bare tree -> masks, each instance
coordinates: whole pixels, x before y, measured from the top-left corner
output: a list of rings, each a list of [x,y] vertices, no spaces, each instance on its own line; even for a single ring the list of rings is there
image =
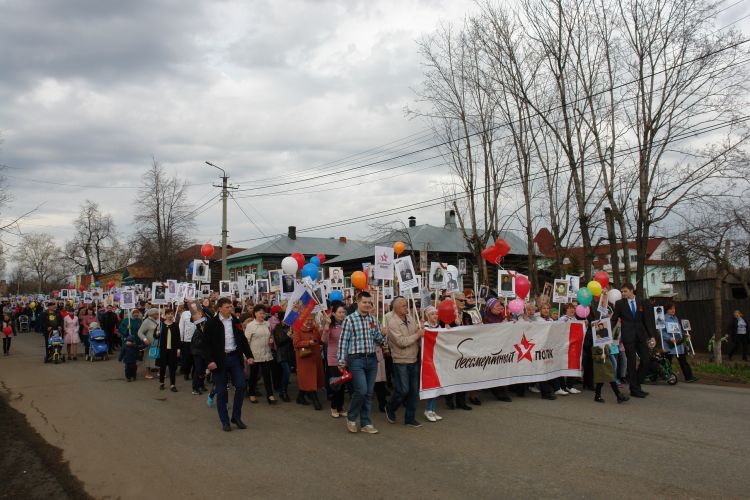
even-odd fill
[[[74,222],[74,226],[76,230],[75,236],[65,244],[65,260],[87,273],[99,274],[112,271],[120,267],[124,259],[126,264],[130,253],[119,241],[114,223],[111,215],[103,213],[98,204],[90,200],[86,200],[80,207],[78,216]]]
[[[624,108],[628,130],[635,146],[630,156],[636,168],[638,196],[636,212],[637,282],[642,282],[645,272],[646,248],[653,225],[663,221],[679,204],[708,198],[715,187],[711,180],[729,178],[736,175],[744,155],[740,149],[749,136],[741,125],[744,121],[742,104],[744,70],[737,64],[744,54],[739,45],[740,36],[737,32],[716,30],[714,25],[719,9],[719,3],[705,0],[667,0],[663,1],[619,0],[619,10],[624,32],[626,75],[634,81],[632,98]],[[731,131],[723,141],[708,144],[695,156],[681,155],[676,160],[671,154],[680,153],[677,143],[705,124],[726,127]]]
[[[50,290],[48,285],[57,284],[63,276],[61,264],[61,249],[55,244],[52,235],[44,233],[31,233],[24,235],[15,256],[19,266],[36,277],[39,293]]]
[[[475,30],[468,25],[459,29],[447,24],[418,44],[425,63],[425,78],[418,95],[431,109],[425,113],[412,112],[416,115],[429,117],[435,131],[444,144],[442,150],[453,174],[453,207],[458,217],[459,227],[476,263],[481,266],[480,281],[486,284],[488,279],[486,264],[480,255],[490,241],[499,235],[499,195],[507,171],[497,143],[496,101],[486,91],[491,82],[481,60],[480,41]]]
[[[152,165],[143,177],[143,185],[138,194],[136,201],[134,222],[137,228],[134,237],[134,243],[144,263],[152,267],[156,278],[178,277],[182,271],[175,255],[191,243],[190,234],[194,226],[194,212],[187,198],[187,184],[176,177],[169,177],[162,166],[154,159]]]
[[[686,222],[682,232],[675,239],[673,253],[697,269],[707,269],[715,271],[714,288],[714,358],[717,363],[722,363],[721,340],[724,329],[723,308],[723,289],[728,277],[733,276],[742,282],[746,292],[750,292],[746,267],[750,242],[750,234],[745,226],[748,204],[739,203],[732,200],[715,199],[708,202],[693,203],[686,210],[688,214],[685,218]]]

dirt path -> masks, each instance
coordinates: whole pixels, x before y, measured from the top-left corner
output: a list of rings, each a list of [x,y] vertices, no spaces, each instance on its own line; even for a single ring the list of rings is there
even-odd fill
[[[9,406],[3,394],[0,398],[0,468],[2,480],[0,491],[0,499],[88,499],[92,498],[84,491],[82,483],[72,474],[68,465],[63,459],[63,451],[48,444],[28,423],[23,415]]]

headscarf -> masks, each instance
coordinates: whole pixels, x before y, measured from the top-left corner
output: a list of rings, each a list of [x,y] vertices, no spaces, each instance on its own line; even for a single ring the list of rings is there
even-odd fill
[[[499,300],[496,298],[490,298],[487,302],[484,318],[484,324],[488,324],[497,323],[503,322],[505,318],[501,315],[493,314],[492,310],[495,305],[499,303]]]

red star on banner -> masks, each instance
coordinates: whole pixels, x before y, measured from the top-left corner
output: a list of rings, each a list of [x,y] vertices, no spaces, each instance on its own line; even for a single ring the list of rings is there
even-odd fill
[[[515,344],[514,346],[517,351],[519,355],[518,362],[522,361],[523,359],[527,359],[530,363],[532,360],[531,354],[535,344],[528,341],[524,333],[522,336],[521,344]]]

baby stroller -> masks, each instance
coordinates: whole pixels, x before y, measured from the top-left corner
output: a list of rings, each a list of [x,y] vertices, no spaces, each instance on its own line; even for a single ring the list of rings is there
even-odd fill
[[[650,351],[649,367],[650,371],[646,377],[646,381],[655,382],[660,379],[665,381],[670,385],[676,385],[678,381],[676,374],[673,372],[671,364],[663,352],[660,348],[652,348]]]
[[[108,360],[108,346],[106,342],[106,333],[102,330],[98,329],[91,332],[89,338],[89,353],[87,360],[92,362],[98,359]]]
[[[63,354],[63,346],[64,342],[63,338],[60,334],[59,330],[54,330],[51,335],[47,343],[46,350],[45,363],[51,362],[58,364],[60,361],[65,362],[65,357]]]

